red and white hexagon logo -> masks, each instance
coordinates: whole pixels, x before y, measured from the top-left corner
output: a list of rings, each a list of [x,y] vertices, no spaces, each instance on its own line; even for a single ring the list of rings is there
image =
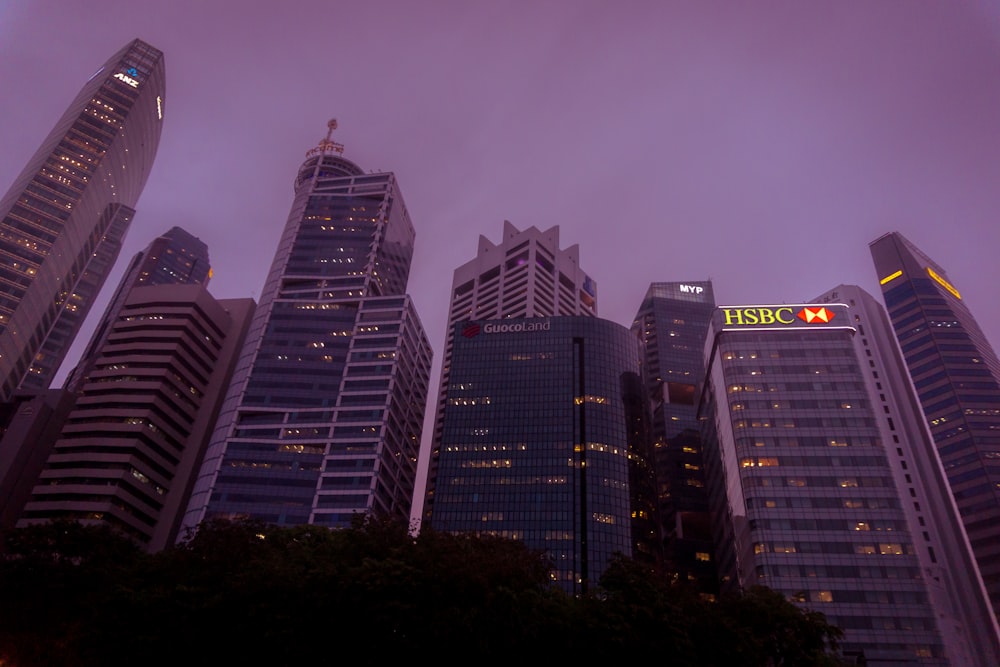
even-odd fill
[[[801,320],[809,324],[816,323],[828,323],[834,318],[834,312],[822,306],[817,308],[805,307],[797,313],[797,317]]]

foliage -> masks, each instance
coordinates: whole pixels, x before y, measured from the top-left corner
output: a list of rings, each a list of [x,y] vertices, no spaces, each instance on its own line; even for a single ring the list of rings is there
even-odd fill
[[[405,524],[368,519],[340,531],[308,526],[282,528],[254,522],[206,522],[188,542],[158,553],[145,554],[106,528],[58,523],[19,528],[6,536],[0,566],[0,665],[100,667],[140,664],[268,664],[274,666],[331,663],[348,648],[352,663],[365,665],[421,658],[464,658],[489,663],[521,659],[617,658],[645,653],[669,656],[670,665],[830,665],[839,633],[819,615],[799,609],[769,589],[756,589],[711,603],[632,560],[617,558],[592,594],[575,599],[552,586],[545,557],[515,541],[423,530],[415,537]]]

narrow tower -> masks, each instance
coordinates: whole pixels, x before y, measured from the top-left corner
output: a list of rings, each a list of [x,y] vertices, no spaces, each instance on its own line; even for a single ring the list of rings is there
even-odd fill
[[[8,401],[19,391],[37,392],[48,388],[115,262],[151,168],[161,135],[165,89],[164,59],[161,52],[137,38],[118,51],[90,78],[0,202],[0,401]]]
[[[1000,361],[946,272],[896,231],[873,241],[870,247],[886,307],[948,479],[995,612],[1000,618]]]

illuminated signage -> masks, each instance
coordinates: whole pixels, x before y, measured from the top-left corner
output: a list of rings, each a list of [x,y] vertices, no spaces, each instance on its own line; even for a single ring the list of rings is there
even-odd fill
[[[789,306],[785,305],[761,305],[726,307],[719,308],[723,327],[765,327],[774,328],[805,327],[831,324],[845,306],[838,304],[818,305],[806,304]],[[846,318],[842,315],[836,324],[846,324]]]
[[[124,73],[119,72],[112,75],[117,79],[123,82],[132,87],[137,87],[139,83],[136,79],[131,77]]]
[[[685,293],[696,294],[700,295],[704,292],[704,288],[700,286],[681,284],[680,283],[679,288],[680,292]]]
[[[959,292],[946,280],[929,267],[927,267],[927,271],[930,277],[946,289],[950,293],[957,298],[961,299]]]
[[[468,323],[462,328],[461,333],[462,337],[471,338],[483,334],[516,333],[542,331],[549,331],[551,328],[550,320],[545,319],[538,321],[532,321],[526,320],[510,322],[488,322],[483,324],[473,323]]]
[[[902,270],[898,270],[883,278],[879,281],[880,285],[884,285],[898,277],[902,276]]]

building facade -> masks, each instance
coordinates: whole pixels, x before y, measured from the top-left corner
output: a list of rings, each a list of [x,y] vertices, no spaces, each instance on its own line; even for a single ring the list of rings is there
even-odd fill
[[[665,556],[668,566],[677,576],[694,584],[703,594],[714,595],[718,590],[718,574],[715,568],[697,408],[698,390],[704,379],[704,344],[715,308],[714,292],[710,281],[652,283],[649,287],[633,322],[632,331],[644,341],[644,380],[651,407],[651,434],[654,450],[658,502]]]
[[[0,400],[9,401],[18,391],[37,392],[48,388],[117,258],[151,168],[161,134],[164,108],[165,74],[163,53],[140,40],[134,40],[117,52],[89,79],[1,201],[0,209]]]
[[[566,316],[468,321],[457,325],[453,342],[449,391],[443,415],[435,508],[428,525],[436,530],[498,536],[519,541],[550,556],[554,581],[570,593],[584,592],[599,579],[615,552],[632,557],[651,557],[659,542],[655,524],[655,488],[648,441],[646,400],[640,374],[641,341],[626,328],[596,317]]]
[[[883,299],[945,470],[995,612],[1000,618],[1000,361],[946,272],[899,233],[889,233],[872,242],[870,249],[881,287]]]
[[[185,517],[185,531],[210,518],[255,518],[279,525],[312,524],[343,528],[359,515],[372,514],[410,520],[432,352],[411,299],[405,294],[415,233],[393,173],[367,173],[341,155],[343,148],[328,136],[309,152],[296,177],[294,199],[243,350]]]
[[[974,633],[994,631],[974,610],[967,613],[946,605],[949,565],[942,560],[961,551],[950,547],[934,553],[950,535],[918,517],[939,519],[946,511],[924,505],[937,499],[928,485],[914,480],[928,458],[908,456],[907,435],[893,420],[906,418],[905,386],[886,389],[901,374],[879,375],[893,364],[868,338],[876,325],[867,312],[856,317],[848,303],[730,306],[718,308],[706,346],[708,367],[701,405],[708,482],[722,585],[727,589],[764,584],[802,605],[824,613],[830,622],[846,631],[841,646],[845,654],[862,655],[869,664],[996,664],[993,641]],[[976,591],[974,580],[963,579],[966,593]],[[909,425],[909,434],[919,434],[919,426]]]
[[[75,401],[17,524],[21,526],[56,519],[107,523],[152,552],[174,544],[190,491],[250,321],[254,303],[251,299],[216,300],[200,285],[135,286],[127,294],[90,362],[90,371],[77,388]]]
[[[193,284],[207,286],[212,275],[208,249],[205,243],[182,228],[175,226],[151,242],[148,246],[133,257],[115,293],[107,305],[105,312],[81,357],[80,363],[68,375],[63,387],[74,392],[85,379],[108,333],[131,290],[143,286]]]
[[[480,235],[477,256],[454,271],[436,414],[430,452],[422,518],[426,521],[433,512],[442,423],[450,382],[450,370],[455,328],[460,322],[471,320],[563,316],[597,316],[597,285],[579,266],[579,246],[575,245],[562,249],[559,245],[559,226],[554,226],[543,232],[533,226],[521,231],[508,221],[504,221],[502,241],[497,245]]]

